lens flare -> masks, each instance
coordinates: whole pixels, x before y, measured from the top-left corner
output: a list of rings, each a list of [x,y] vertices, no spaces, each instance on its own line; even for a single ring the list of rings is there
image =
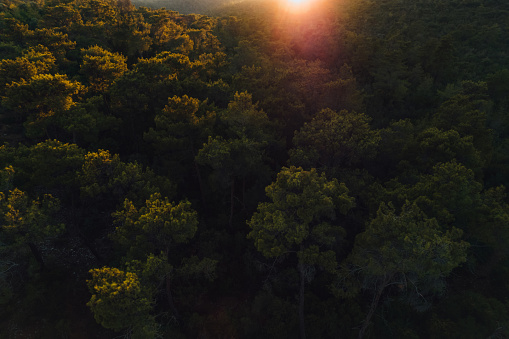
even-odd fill
[[[305,12],[310,9],[312,4],[315,0],[282,0],[281,2],[283,6],[287,11],[295,13],[300,13]]]

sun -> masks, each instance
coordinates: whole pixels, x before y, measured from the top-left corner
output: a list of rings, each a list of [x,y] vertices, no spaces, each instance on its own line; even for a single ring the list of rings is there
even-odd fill
[[[315,0],[281,0],[282,5],[286,8],[289,12],[300,13],[307,11]]]

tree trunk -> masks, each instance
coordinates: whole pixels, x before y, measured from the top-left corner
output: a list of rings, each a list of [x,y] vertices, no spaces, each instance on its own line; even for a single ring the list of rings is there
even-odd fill
[[[102,94],[103,100],[103,102],[105,106],[106,112],[109,114],[107,115],[111,114],[110,103],[110,95],[108,93],[104,93]]]
[[[171,279],[169,275],[166,278],[166,285],[167,299],[171,310],[176,319],[179,320],[180,318],[180,316],[174,304],[171,289]]]
[[[359,333],[359,339],[363,338],[368,327],[370,323],[370,321],[375,312],[381,296],[385,288],[390,281],[392,277],[392,275],[385,275],[383,281],[377,291],[374,297],[372,302],[368,313],[365,320]]]
[[[174,304],[173,298],[171,290],[171,279],[170,274],[168,274],[165,279],[165,280],[167,299],[170,309],[172,312],[177,321],[179,321],[180,317],[179,313]],[[167,259],[168,261],[169,257],[169,248],[166,248],[165,252],[164,252]]]
[[[29,248],[30,246],[31,251],[35,258],[38,263],[39,263],[41,271],[45,269],[45,263],[43,259],[42,255],[37,247],[34,243],[30,242],[28,244]]]
[[[230,214],[229,223],[230,229],[232,226],[234,210],[234,201],[235,183],[235,179],[232,179],[230,197]]]
[[[202,203],[205,210],[207,210],[207,204],[206,204],[204,188],[203,182],[201,177],[201,173],[198,165],[196,161],[194,161],[194,165],[197,178],[199,185]],[[194,155],[194,150],[193,153]]]
[[[242,187],[242,208],[244,213],[246,210],[245,202],[246,198],[245,190],[246,182],[245,178],[243,178]]]
[[[306,338],[305,329],[304,306],[304,302],[305,282],[305,278],[304,265],[299,263],[298,268],[299,266],[300,280],[299,302],[299,315],[300,335],[301,339],[305,339]]]

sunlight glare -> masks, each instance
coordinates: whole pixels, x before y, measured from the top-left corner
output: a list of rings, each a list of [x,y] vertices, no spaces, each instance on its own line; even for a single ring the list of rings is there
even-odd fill
[[[283,0],[284,6],[288,11],[293,12],[304,12],[309,9],[311,5],[314,0]]]

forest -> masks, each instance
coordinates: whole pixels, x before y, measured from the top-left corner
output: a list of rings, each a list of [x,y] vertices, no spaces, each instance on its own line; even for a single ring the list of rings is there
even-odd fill
[[[19,338],[509,338],[509,60],[509,2],[502,0],[313,0],[299,7],[284,0],[167,2],[184,6],[173,9],[159,0],[145,3],[128,0],[0,0],[0,338]]]

